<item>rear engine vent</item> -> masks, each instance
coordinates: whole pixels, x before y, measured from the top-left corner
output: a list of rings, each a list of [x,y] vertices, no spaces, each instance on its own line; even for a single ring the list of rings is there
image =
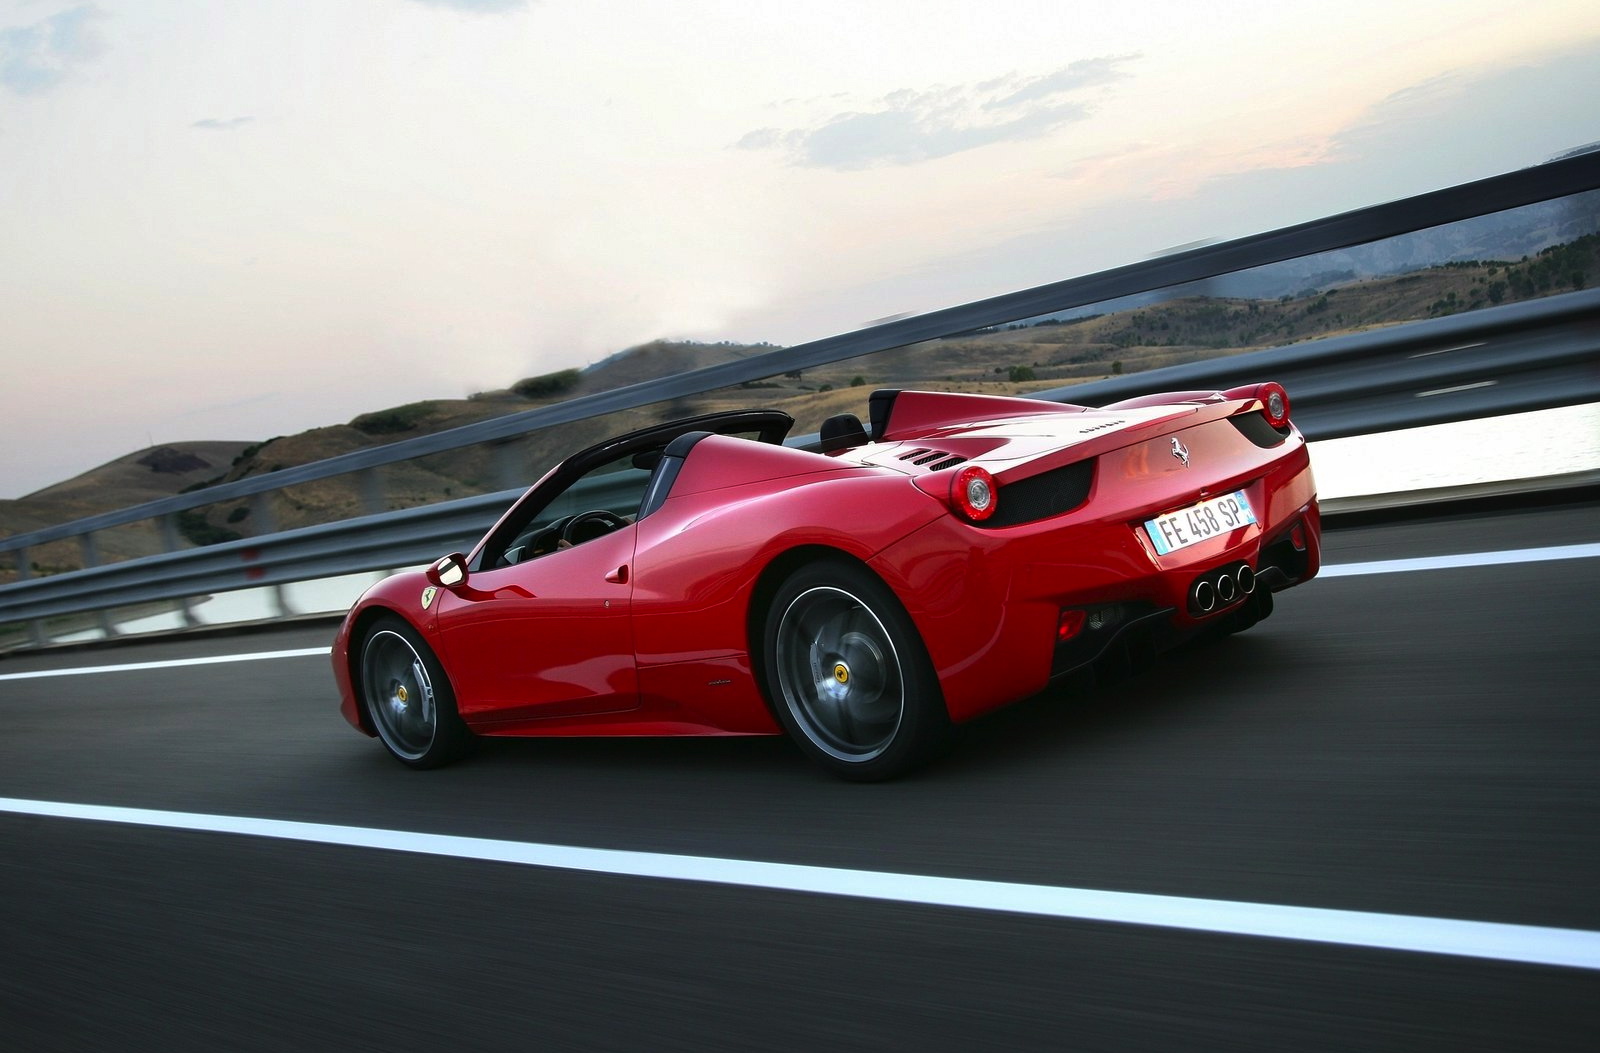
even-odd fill
[[[903,461],[908,461],[915,465],[927,467],[930,472],[945,469],[965,462],[967,458],[942,451],[918,448],[901,453],[897,459]]]
[[[996,511],[993,516],[974,525],[978,527],[994,527],[1018,525],[1062,514],[1080,506],[1087,498],[1093,481],[1094,463],[1093,459],[1074,463],[1013,483],[1002,483],[999,489]]]

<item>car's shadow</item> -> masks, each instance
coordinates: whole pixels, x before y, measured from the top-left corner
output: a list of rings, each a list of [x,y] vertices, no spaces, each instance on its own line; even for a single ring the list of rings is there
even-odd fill
[[[550,771],[587,772],[599,767],[624,771],[636,776],[688,767],[736,772],[742,769],[768,771],[803,759],[786,740],[775,736],[654,737],[597,738],[581,737],[486,737],[479,737],[466,764],[502,770],[535,763]]]
[[[1180,730],[1201,721],[1211,723],[1258,704],[1284,682],[1292,682],[1295,650],[1284,642],[1258,630],[1246,636],[1194,641],[1149,659],[1123,675],[1112,678],[1081,674],[1066,678],[1037,695],[978,718],[961,727],[957,746],[940,766],[946,776],[1008,766],[1040,758],[1069,758],[1073,753],[1138,730]]]
[[[959,727],[948,753],[895,783],[985,777],[1026,764],[1069,762],[1074,753],[1138,729],[1180,728],[1200,719],[1211,721],[1271,690],[1273,681],[1292,675],[1293,649],[1258,630],[1248,636],[1187,645],[1155,657],[1114,682],[1078,676]],[[429,775],[428,781],[510,782],[577,787],[621,780],[636,788],[677,782],[690,775],[736,786],[747,779],[780,780],[795,785],[844,784],[811,762],[783,737],[480,737],[468,759]],[[405,774],[376,747],[360,762],[362,767]]]
[[[1250,764],[1263,727],[1291,722],[1304,715],[1282,705],[1282,688],[1301,651],[1294,636],[1251,635],[1177,650],[1150,661],[1124,681],[1077,693],[1068,684],[961,726],[948,754],[898,779],[876,784],[848,783],[813,763],[783,737],[627,738],[481,738],[471,756],[441,769],[415,773],[396,763],[377,742],[356,738],[307,766],[300,794],[307,818],[369,826],[541,843],[620,847],[641,851],[808,862],[874,869],[970,871],[977,859],[1006,858],[1024,874],[1069,841],[1086,857],[1122,850],[1105,832],[1131,816],[1190,800],[1196,787],[1227,787]]]

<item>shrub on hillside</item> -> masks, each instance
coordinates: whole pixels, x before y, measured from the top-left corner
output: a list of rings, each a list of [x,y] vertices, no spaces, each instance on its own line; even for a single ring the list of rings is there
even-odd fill
[[[577,386],[581,375],[579,369],[568,369],[524,379],[512,385],[511,390],[518,395],[528,399],[540,399],[557,397],[568,393]]]
[[[215,526],[207,521],[203,513],[196,510],[188,510],[177,513],[176,519],[179,532],[194,546],[206,546],[240,539],[242,535],[232,530]]]
[[[432,402],[423,401],[361,415],[351,421],[350,426],[368,435],[392,434],[412,430],[434,413],[434,406]]]

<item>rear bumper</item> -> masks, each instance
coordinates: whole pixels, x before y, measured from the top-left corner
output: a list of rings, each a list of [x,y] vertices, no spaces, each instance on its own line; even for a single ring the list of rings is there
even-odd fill
[[[940,680],[951,717],[959,722],[1041,690],[1053,679],[1112,655],[1132,642],[1158,650],[1229,618],[1249,601],[1243,592],[1202,612],[1191,607],[1190,594],[1197,579],[1249,567],[1255,591],[1276,592],[1308,580],[1320,570],[1320,517],[1308,458],[1302,446],[1272,463],[1252,479],[1228,481],[1225,486],[1246,491],[1258,523],[1161,556],[1144,533],[1143,522],[1164,508],[1126,503],[1114,512],[1099,511],[1105,503],[1093,497],[1079,510],[1044,521],[1001,529],[979,530],[946,516],[880,554],[872,564],[899,595],[919,628]],[[1064,610],[1084,612],[1083,628],[1064,642],[1057,637]]]
[[[1315,505],[1306,507],[1293,523],[1301,525],[1301,545],[1294,545],[1294,526],[1262,541],[1254,558],[1246,558],[1194,575],[1185,589],[1185,602],[1180,606],[1153,607],[1143,602],[1103,604],[1086,609],[1082,629],[1070,639],[1056,643],[1052,659],[1050,679],[1059,679],[1088,667],[1100,665],[1121,669],[1137,665],[1140,658],[1165,650],[1214,625],[1243,618],[1250,624],[1271,611],[1270,594],[1299,584],[1311,576],[1315,558],[1311,548],[1315,531],[1304,528],[1304,523],[1315,515]],[[1203,609],[1195,600],[1198,582],[1204,582],[1211,593]]]

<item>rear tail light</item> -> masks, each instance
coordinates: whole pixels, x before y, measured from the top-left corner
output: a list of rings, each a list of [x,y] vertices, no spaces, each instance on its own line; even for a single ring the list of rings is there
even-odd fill
[[[971,521],[978,522],[991,518],[997,507],[997,485],[992,475],[981,467],[969,465],[957,472],[952,479],[950,500],[953,507]]]
[[[1261,386],[1260,396],[1263,406],[1263,412],[1269,424],[1276,428],[1282,428],[1288,423],[1290,408],[1289,398],[1284,388],[1277,383],[1268,383]]]
[[[1256,399],[1260,401],[1263,416],[1272,428],[1282,430],[1288,423],[1291,409],[1288,394],[1282,386],[1274,382],[1269,382],[1233,388],[1221,393],[1228,399]]]

